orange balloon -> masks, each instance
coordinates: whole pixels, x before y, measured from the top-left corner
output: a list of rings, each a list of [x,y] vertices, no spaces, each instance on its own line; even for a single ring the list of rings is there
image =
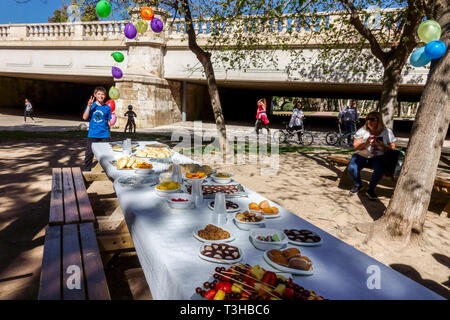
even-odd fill
[[[154,16],[154,12],[152,8],[148,7],[144,7],[142,8],[141,9],[141,17],[146,20],[152,20]]]

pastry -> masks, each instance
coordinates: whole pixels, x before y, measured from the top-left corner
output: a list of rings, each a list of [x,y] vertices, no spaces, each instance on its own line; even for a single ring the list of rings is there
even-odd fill
[[[283,255],[288,259],[289,259],[295,256],[301,256],[300,250],[296,248],[289,248],[282,251]]]
[[[269,202],[266,200],[262,200],[264,201],[260,202],[259,207],[262,209],[267,208],[271,208]]]
[[[288,266],[289,262],[288,260],[283,254],[280,250],[274,249],[267,252],[267,256],[268,256],[270,260],[276,263],[284,266]]]
[[[261,209],[258,204],[257,204],[254,202],[253,202],[249,204],[249,209],[254,210],[260,211]]]
[[[312,265],[311,261],[307,257],[303,256],[296,256],[289,259],[288,267],[300,270],[305,270],[307,271],[311,269]]]
[[[129,160],[129,158],[128,157],[124,157],[117,160],[117,161],[116,165],[117,169],[124,169],[126,166]]]

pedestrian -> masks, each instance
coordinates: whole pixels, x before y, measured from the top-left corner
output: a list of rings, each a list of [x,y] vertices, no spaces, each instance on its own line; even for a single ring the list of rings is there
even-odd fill
[[[289,124],[289,129],[292,131],[298,131],[297,133],[299,140],[300,142],[301,140],[301,131],[297,130],[302,130],[303,126],[303,122],[304,114],[302,110],[302,103],[300,99],[294,107],[293,110]]]
[[[266,128],[268,135],[270,134],[269,123],[269,119],[268,121],[266,110],[267,112],[267,105],[266,100],[267,99],[263,98],[258,100],[257,105],[257,113],[256,117],[257,119],[255,125],[255,130],[257,135],[259,135],[259,131],[262,127]]]
[[[31,117],[31,118],[34,124],[36,121],[34,119],[32,115],[33,109],[33,107],[28,98],[26,98],[25,101],[24,121],[25,124],[27,116]]]
[[[383,176],[385,168],[385,159],[384,154],[396,148],[394,143],[396,139],[391,129],[385,127],[381,113],[377,112],[371,112],[367,115],[365,125],[356,132],[354,142],[354,148],[357,152],[352,157],[348,167],[348,171],[354,183],[354,187],[350,191],[351,194],[355,194],[362,190],[362,184],[360,172],[363,168],[368,167],[374,168],[368,190],[366,192],[367,197],[372,200],[376,200],[375,188]]]
[[[129,105],[128,107],[128,111],[123,115],[126,117],[128,117],[127,123],[125,127],[124,133],[126,132],[128,127],[129,127],[129,133],[131,133],[133,128],[134,128],[134,133],[136,133],[136,125],[134,119],[136,117],[137,117],[136,113],[133,111],[131,110],[133,109],[132,105]]]
[[[92,148],[92,142],[100,142],[109,141],[110,135],[111,108],[107,105],[105,105],[106,91],[105,87],[96,87],[94,91],[94,95],[90,97],[86,108],[83,114],[83,120],[89,120],[89,127],[85,157],[84,171],[90,171],[92,168],[93,155]]]
[[[352,143],[351,140],[351,132],[355,132],[356,130],[356,123],[359,119],[358,110],[357,112],[356,104],[356,100],[351,100],[349,105],[346,106],[338,115],[339,123],[343,125],[344,129],[344,134],[348,134],[347,137],[347,143],[350,147]]]

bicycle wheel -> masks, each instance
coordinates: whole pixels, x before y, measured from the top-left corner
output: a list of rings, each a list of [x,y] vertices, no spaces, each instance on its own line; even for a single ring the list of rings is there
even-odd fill
[[[303,132],[300,143],[303,145],[308,146],[309,146],[313,143],[314,139],[313,135],[311,133],[307,132]]]
[[[276,132],[273,135],[273,139],[279,143],[281,144],[285,142],[286,140],[286,134],[282,131],[281,130]]]
[[[337,133],[335,132],[328,132],[326,135],[325,140],[328,145],[337,145],[335,144],[339,141],[339,137]]]

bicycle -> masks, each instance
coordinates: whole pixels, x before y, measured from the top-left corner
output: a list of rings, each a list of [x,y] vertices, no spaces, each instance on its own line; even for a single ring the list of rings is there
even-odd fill
[[[349,133],[343,134],[341,129],[341,125],[342,124],[338,123],[339,132],[332,131],[326,133],[325,140],[328,145],[332,145],[333,146],[339,143],[339,145],[347,145],[347,139],[350,135],[350,139],[352,143],[356,132],[357,122],[358,121],[354,121],[353,126],[354,129]]]
[[[301,145],[309,146],[313,143],[314,139],[313,135],[305,130],[304,125],[302,125],[302,128],[298,130],[293,130],[289,129],[289,123],[283,122],[285,125],[285,129],[282,129],[274,133],[273,139],[279,142],[280,144],[291,141]]]

